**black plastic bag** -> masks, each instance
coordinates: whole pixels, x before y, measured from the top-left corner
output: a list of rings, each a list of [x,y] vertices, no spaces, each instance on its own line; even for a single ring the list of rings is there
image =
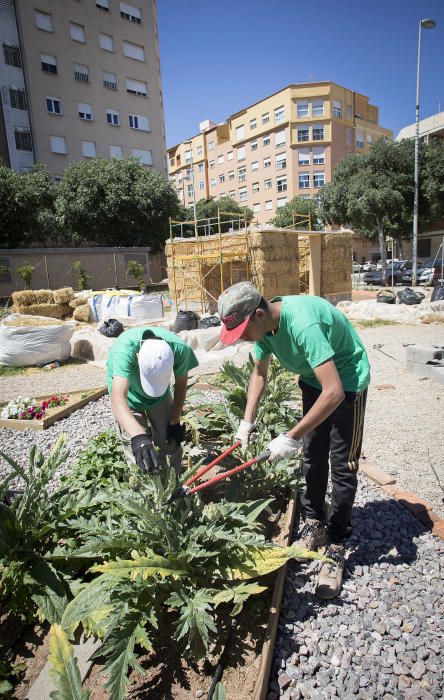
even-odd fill
[[[411,288],[407,287],[397,293],[398,299],[400,304],[412,305],[416,305],[421,303],[425,296],[422,292],[416,292]]]
[[[119,336],[124,330],[123,324],[116,319],[109,318],[111,319],[105,321],[102,325],[99,330],[100,333],[107,337],[114,338]]]
[[[396,300],[395,294],[392,291],[388,290],[382,290],[377,293],[376,298],[377,302],[390,304],[394,304]]]
[[[431,301],[444,301],[444,286],[440,286],[438,287],[434,287],[431,298]]]
[[[199,328],[204,329],[221,326],[221,322],[218,316],[212,315],[214,316],[210,316],[202,318],[199,323]]]
[[[172,331],[176,333],[186,330],[192,330],[198,328],[198,323],[200,318],[198,314],[192,311],[179,311],[176,316]]]

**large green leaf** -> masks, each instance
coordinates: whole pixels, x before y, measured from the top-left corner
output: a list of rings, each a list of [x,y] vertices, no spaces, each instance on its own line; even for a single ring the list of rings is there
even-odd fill
[[[54,624],[51,628],[50,635],[50,646],[49,661],[51,666],[49,672],[56,686],[56,690],[50,693],[50,697],[54,700],[87,700],[91,692],[82,690],[82,681],[73,649],[68,640],[66,633],[58,624]]]
[[[81,621],[92,631],[94,631],[94,624],[101,622],[107,617],[114,607],[112,600],[112,592],[115,587],[115,578],[105,574],[96,578],[84,587],[71,602],[67,606],[63,614],[61,623],[64,630],[74,631]],[[86,625],[84,621],[88,621]]]
[[[0,503],[0,555],[5,556],[17,547],[21,531],[20,525],[12,509],[3,503]]]
[[[162,576],[162,578],[170,576],[177,579],[188,574],[184,568],[178,568],[177,562],[152,553],[148,556],[141,556],[136,552],[132,552],[133,559],[129,560],[118,560],[91,567],[90,571],[105,573],[117,578],[128,578],[133,581],[140,576],[144,581],[156,575]]]
[[[292,558],[303,559],[316,559],[325,560],[325,557],[315,552],[299,548],[295,546],[286,547],[276,546],[252,548],[248,550],[238,568],[232,569],[228,571],[226,577],[230,580],[245,580],[266,575],[278,569]]]
[[[127,620],[125,620],[116,628],[111,633],[99,651],[100,655],[107,656],[107,660],[102,672],[108,676],[105,686],[109,691],[109,700],[123,700],[125,696],[125,691],[128,684],[127,674],[130,666],[143,673],[143,670],[138,663],[134,650],[135,644],[142,640],[147,644],[148,640],[143,629],[139,623],[140,616],[133,615]]]
[[[214,595],[213,601],[216,606],[223,603],[233,602],[234,606],[230,614],[234,616],[238,615],[241,611],[245,602],[250,596],[259,594],[267,590],[267,586],[262,586],[256,583],[247,584],[243,583],[231,588],[226,588]]]
[[[177,626],[177,639],[181,639],[186,636],[188,640],[187,649],[192,653],[195,658],[200,658],[205,655],[209,645],[211,633],[217,634],[217,629],[214,621],[210,613],[212,609],[212,601],[213,597],[211,591],[202,588],[195,591],[191,594],[184,589],[180,589],[171,595],[167,602],[167,604],[178,609],[180,613],[180,617]]]
[[[65,609],[68,603],[68,598],[65,586],[56,571],[49,562],[41,559],[30,563],[24,579],[24,582],[28,589],[32,598],[37,605],[41,615],[51,623],[60,623]]]

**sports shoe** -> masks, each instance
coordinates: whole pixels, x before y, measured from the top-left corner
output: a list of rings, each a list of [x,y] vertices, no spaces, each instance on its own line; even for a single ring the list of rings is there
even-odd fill
[[[300,534],[294,545],[298,547],[313,551],[326,545],[326,530],[324,524],[320,521],[316,519],[307,518]]]
[[[344,564],[345,546],[332,544],[326,548],[324,555],[334,562],[323,562],[319,571],[315,593],[319,598],[327,600],[334,598],[338,595],[341,589],[344,569]]]

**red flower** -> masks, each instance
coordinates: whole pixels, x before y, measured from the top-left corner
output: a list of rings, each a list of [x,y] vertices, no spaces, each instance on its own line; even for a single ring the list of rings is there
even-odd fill
[[[41,412],[36,412],[34,418],[37,419],[41,419],[43,415],[43,413]]]
[[[49,404],[48,401],[43,401],[41,404],[41,410],[45,411],[46,407],[47,409]]]

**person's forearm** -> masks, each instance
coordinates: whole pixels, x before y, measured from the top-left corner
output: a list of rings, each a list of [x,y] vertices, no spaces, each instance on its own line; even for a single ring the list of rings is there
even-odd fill
[[[173,402],[172,411],[170,421],[173,424],[179,423],[185,401],[187,390],[187,384],[188,376],[184,377],[176,378],[175,382]]]
[[[251,376],[248,389],[246,409],[244,415],[244,420],[248,421],[252,423],[255,421],[258,406],[266,385],[266,379],[264,376],[254,373]]]
[[[126,398],[123,396],[115,396],[111,395],[111,406],[113,414],[123,431],[127,433],[131,438],[142,433],[146,432],[134,417],[128,405]]]
[[[344,398],[344,394],[339,392],[325,392],[323,391],[312,407],[296,426],[287,432],[288,436],[295,440],[300,440],[309,432],[319,426],[340,404]]]

